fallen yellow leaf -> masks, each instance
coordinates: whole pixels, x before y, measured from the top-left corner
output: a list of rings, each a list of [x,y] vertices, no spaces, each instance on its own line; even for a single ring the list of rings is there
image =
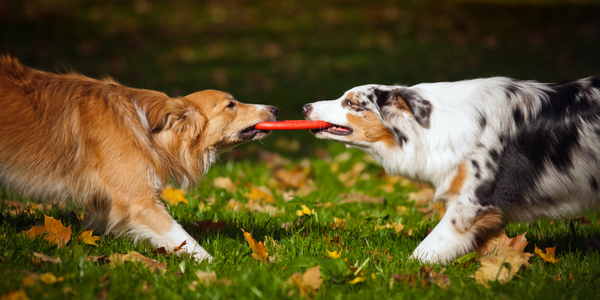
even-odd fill
[[[242,229],[245,238],[253,251],[252,257],[258,260],[264,261],[267,262],[268,260],[268,252],[267,252],[263,242],[258,242],[253,238],[251,233],[247,232]]]
[[[39,277],[40,281],[41,281],[46,284],[52,284],[64,281],[64,279],[62,276],[57,278],[56,276],[51,273],[46,273],[44,274],[43,274]]]
[[[350,284],[354,285],[358,283],[366,281],[365,280],[365,278],[361,276],[358,276],[353,279],[354,280],[349,281]]]
[[[297,216],[301,217],[305,215],[308,215],[315,214],[315,210],[313,209],[308,208],[305,204],[301,205],[301,210],[297,210],[296,213]]]
[[[392,229],[398,234],[399,234],[403,231],[404,227],[404,226],[401,222],[401,220],[398,220],[398,222],[393,222],[393,221],[384,225],[376,225],[375,228],[376,230],[387,229]]]
[[[30,299],[27,295],[24,290],[16,290],[3,295],[0,299],[1,300],[28,300]]]
[[[339,251],[332,251],[326,250],[329,256],[329,257],[333,258],[337,258],[341,257],[342,249],[339,249]]]
[[[553,264],[559,261],[559,259],[555,258],[555,254],[556,246],[552,247],[545,248],[546,252],[547,253],[545,253],[535,245],[535,253],[539,255],[545,262],[549,262]]]
[[[250,193],[246,193],[244,196],[250,200],[260,200],[267,203],[271,203],[271,204],[275,203],[274,197],[271,191],[267,188],[263,186],[257,187],[252,187],[254,186],[250,187]]]
[[[170,187],[166,187],[162,192],[160,196],[161,198],[171,205],[176,205],[180,203],[183,203],[188,204],[188,201],[186,197],[185,199],[185,191],[178,189],[177,189]]]
[[[87,230],[89,231],[84,231],[80,233],[79,238],[82,241],[87,244],[91,245],[98,246],[96,242],[100,237],[98,236],[93,236],[93,230]]]
[[[27,276],[22,279],[22,283],[23,287],[29,287],[33,286],[39,277],[39,275],[37,274],[32,274]]]

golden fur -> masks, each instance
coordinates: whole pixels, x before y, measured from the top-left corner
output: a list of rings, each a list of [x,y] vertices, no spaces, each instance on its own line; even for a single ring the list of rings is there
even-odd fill
[[[170,216],[157,196],[168,180],[173,180],[184,186],[195,183],[204,175],[220,153],[246,141],[265,137],[269,132],[255,130],[252,126],[262,121],[273,121],[277,112],[275,107],[239,103],[228,93],[212,90],[200,91],[181,98],[171,98],[161,92],[125,87],[110,79],[96,80],[74,73],[59,75],[25,67],[8,55],[0,58],[0,182],[28,195],[45,198],[70,198],[86,208],[86,227],[119,235],[126,234],[138,239],[147,239],[155,245],[172,248],[187,240],[187,250],[198,259],[211,258]]]

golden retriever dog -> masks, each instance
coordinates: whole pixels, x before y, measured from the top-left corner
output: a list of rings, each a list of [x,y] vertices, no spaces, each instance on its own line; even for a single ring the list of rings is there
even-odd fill
[[[172,98],[161,92],[125,87],[110,79],[98,80],[73,73],[58,75],[22,66],[16,59],[7,55],[0,57],[0,182],[28,196],[44,198],[69,198],[86,208],[84,227],[108,233],[131,236],[136,242],[145,239],[155,246],[171,250],[187,241],[183,250],[198,260],[213,259],[168,213],[158,195],[170,179],[185,187],[198,182],[221,153],[245,142],[265,137],[270,132],[255,129],[254,125],[263,121],[274,121],[277,111],[275,106],[242,104],[225,92],[213,90],[200,91],[180,98]]]

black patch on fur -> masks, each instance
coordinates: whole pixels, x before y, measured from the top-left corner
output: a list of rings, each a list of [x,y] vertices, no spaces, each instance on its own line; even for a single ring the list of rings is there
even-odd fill
[[[535,185],[539,177],[547,173],[547,169],[552,167],[566,174],[573,165],[573,152],[580,147],[579,141],[580,137],[579,129],[583,122],[590,123],[598,122],[600,118],[600,107],[587,98],[580,81],[573,81],[563,83],[547,85],[553,89],[545,94],[548,100],[543,100],[539,114],[528,116],[526,123],[523,113],[518,109],[514,109],[513,116],[518,127],[516,135],[505,139],[505,147],[494,161],[496,162],[496,172],[493,179],[483,183],[476,189],[475,193],[481,204],[499,207],[508,207],[517,205],[521,202],[527,200],[547,203],[554,200],[536,196]],[[490,151],[492,158],[497,156]]]
[[[415,118],[418,123],[424,126],[428,126],[432,107],[431,103],[427,100],[421,97],[421,95],[413,90],[412,89],[403,87],[404,88],[395,89],[393,92],[393,96],[396,98],[402,98]]]
[[[480,167],[477,161],[473,160],[471,162],[475,170],[475,172],[474,176],[476,179],[480,179]]]
[[[507,84],[505,87],[505,92],[508,99],[512,99],[512,98],[517,96],[520,92],[521,94],[521,87],[516,83],[519,81],[513,80],[512,82]]]
[[[525,118],[523,113],[519,108],[515,108],[513,112],[513,118],[516,125],[518,127],[523,126],[521,125],[525,122]]]
[[[493,165],[492,161],[488,160],[486,160],[486,168],[493,171],[494,169],[494,163]]]
[[[594,191],[598,191],[598,187],[599,188],[597,180],[592,176],[591,176],[589,180],[590,185],[593,190]]]
[[[497,150],[493,149],[489,151],[489,154],[492,159],[497,160],[499,158],[499,154]]]
[[[408,141],[408,140],[407,136],[402,133],[399,129],[394,127],[393,130],[395,134],[397,141],[398,145],[401,146]]]
[[[456,225],[456,219],[452,219],[451,221],[452,225]]]
[[[479,124],[482,130],[487,126],[487,118],[482,114],[480,115]]]
[[[600,89],[600,76],[595,76],[590,78],[591,86],[595,88]]]
[[[386,104],[389,98],[390,92],[391,91],[387,91],[379,89],[374,89],[373,92],[376,98],[375,100],[377,105],[380,109]]]

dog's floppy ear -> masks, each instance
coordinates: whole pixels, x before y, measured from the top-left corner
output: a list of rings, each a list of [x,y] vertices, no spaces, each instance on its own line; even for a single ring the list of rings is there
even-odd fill
[[[406,87],[402,87],[394,89],[390,92],[386,92],[378,95],[378,104],[383,110],[383,106],[391,106],[400,111],[406,111],[413,115],[413,116],[418,123],[424,126],[428,126],[430,121],[430,116],[432,108],[430,101],[426,100],[418,92]]]
[[[178,133],[183,133],[187,131],[192,136],[198,136],[206,125],[207,119],[203,114],[196,109],[190,101],[182,98],[172,98],[167,101],[156,106],[152,109],[148,111],[148,122],[152,133],[157,133],[166,130],[172,130]]]

